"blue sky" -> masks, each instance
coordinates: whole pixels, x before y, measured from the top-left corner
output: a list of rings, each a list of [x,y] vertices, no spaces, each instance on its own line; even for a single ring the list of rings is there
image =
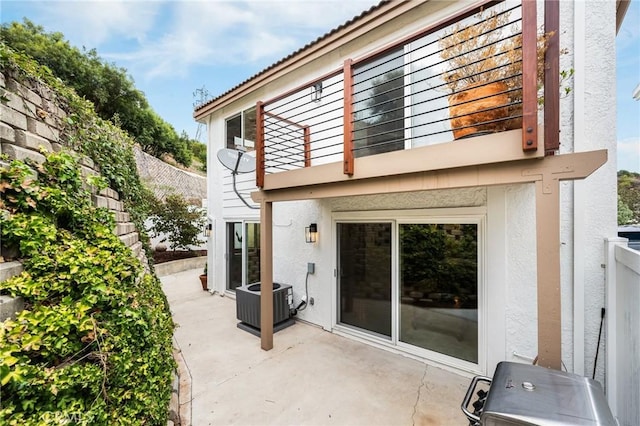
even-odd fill
[[[618,170],[624,169],[640,173],[640,100],[633,100],[632,95],[633,91],[640,83],[640,0],[632,0],[616,40],[617,68],[617,128],[618,150]]]
[[[137,87],[145,93],[152,107],[179,132],[185,129],[191,137],[195,136],[197,126],[192,117],[195,90],[204,86],[211,96],[221,94],[268,66],[377,3],[377,0],[321,1],[170,1],[129,0],[125,1],[60,1],[0,0],[1,22],[20,21],[26,17],[49,32],[62,32],[73,46],[95,48],[102,58],[127,69]]]
[[[193,1],[151,1],[147,0],[109,1],[58,1],[2,0],[0,7],[1,22],[21,21],[24,16],[49,31],[60,31],[75,46],[96,49],[102,58],[127,69],[139,89],[144,91],[152,107],[179,132],[185,130],[192,138],[198,127],[192,117],[195,90],[204,86],[212,97],[220,94],[321,35],[375,4],[377,0],[313,0]],[[640,102],[631,98],[632,91],[640,82],[640,0],[633,0],[617,39],[618,69],[618,168],[640,172]]]

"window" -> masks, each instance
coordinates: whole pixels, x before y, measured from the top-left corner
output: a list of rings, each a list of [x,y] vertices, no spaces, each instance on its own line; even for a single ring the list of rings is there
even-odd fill
[[[230,149],[240,149],[248,151],[251,151],[255,149],[256,126],[256,109],[253,107],[226,120],[226,147]]]
[[[243,112],[243,135],[244,145],[247,150],[255,150],[256,130],[256,111],[255,107],[250,109]]]
[[[404,58],[403,47],[384,56],[367,63],[354,69],[353,103],[354,117],[354,157],[360,157],[404,149]]]

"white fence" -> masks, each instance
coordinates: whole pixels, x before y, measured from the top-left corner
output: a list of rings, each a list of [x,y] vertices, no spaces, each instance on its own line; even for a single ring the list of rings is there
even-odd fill
[[[606,247],[607,271],[607,349],[606,389],[609,405],[621,426],[640,426],[640,252],[627,247],[627,240],[623,238],[607,239]]]

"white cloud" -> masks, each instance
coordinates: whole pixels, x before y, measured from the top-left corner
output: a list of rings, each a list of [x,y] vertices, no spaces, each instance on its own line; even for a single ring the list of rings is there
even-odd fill
[[[377,0],[340,1],[336,0],[262,0],[240,1],[172,0],[166,1],[135,0],[40,1],[30,2],[30,19],[51,31],[61,31],[73,45],[97,48],[100,56],[126,67],[134,74],[142,76],[148,81],[158,77],[187,76],[193,66],[204,65],[210,66],[246,63],[250,68],[252,63],[276,61],[315,39],[377,3]]]
[[[147,78],[164,76],[187,75],[193,65],[219,65],[245,63],[250,64],[266,59],[275,61],[299,48],[371,6],[371,1],[344,2],[324,1],[291,1],[252,1],[248,2],[196,1],[174,2],[164,5],[170,9],[171,21],[167,23],[167,33],[154,40],[143,40],[135,52],[102,54],[106,58],[130,62],[133,67],[142,68]]]
[[[634,137],[626,139],[619,140],[617,144],[617,165],[619,170],[626,170],[640,173],[640,137]]]
[[[152,28],[161,3],[147,1],[92,0],[88,1],[59,1],[33,2],[33,9],[37,16],[38,23],[54,30],[62,32],[74,45],[99,48],[103,44],[117,37],[140,42],[144,41],[147,34]]]

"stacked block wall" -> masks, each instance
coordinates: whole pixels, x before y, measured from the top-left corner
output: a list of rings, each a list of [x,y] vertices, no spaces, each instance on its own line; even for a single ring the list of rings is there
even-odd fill
[[[11,159],[21,160],[29,158],[42,163],[45,158],[40,149],[50,152],[62,150],[59,124],[67,115],[60,105],[54,92],[42,84],[20,82],[8,75],[0,73],[0,93],[7,101],[0,104],[0,154],[6,154]],[[115,233],[148,268],[148,263],[138,233],[117,192],[108,188],[92,195],[93,203],[98,207],[106,207],[114,213],[116,221]],[[22,301],[3,296],[0,300],[1,321],[13,315],[22,308]],[[22,268],[19,262],[0,263],[0,282],[20,273]],[[99,174],[99,169],[89,157],[78,155],[83,176]]]

